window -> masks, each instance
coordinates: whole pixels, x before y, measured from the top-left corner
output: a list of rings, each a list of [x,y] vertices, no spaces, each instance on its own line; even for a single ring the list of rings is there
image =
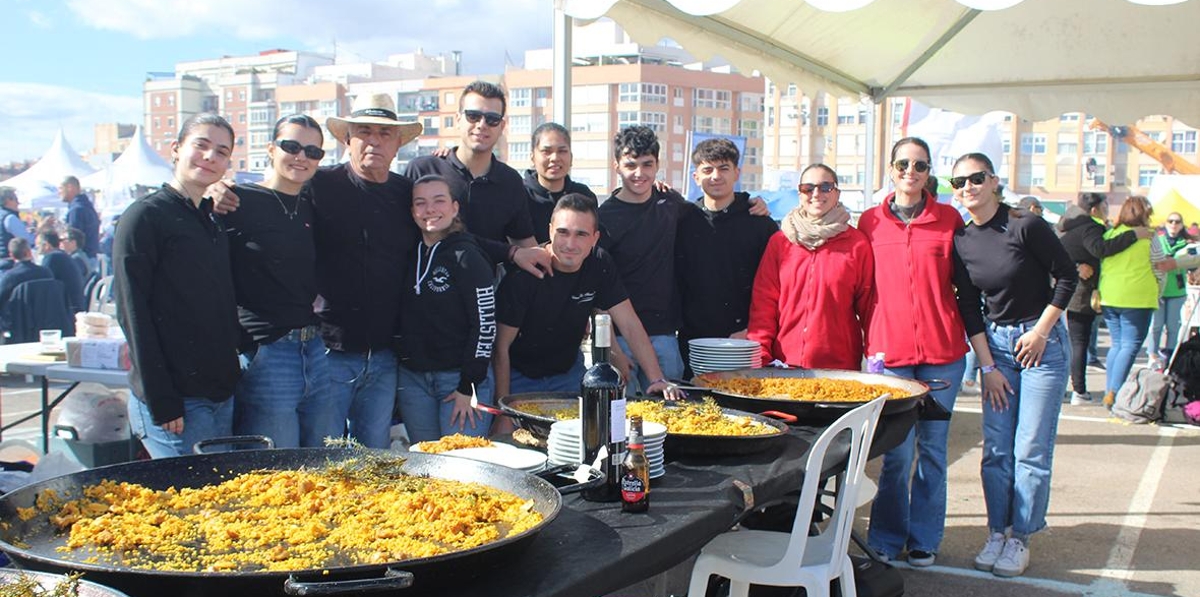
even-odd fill
[[[172,94],[167,96],[168,104],[168,106],[172,106],[172,108],[175,104],[175,98],[174,94]]]
[[[904,121],[906,104],[904,100],[894,100],[891,106],[892,122],[892,127],[898,127],[902,125]]]
[[[153,120],[153,129],[157,129],[161,128],[161,122],[160,117],[154,117]]]
[[[698,88],[694,90],[694,103],[696,108],[710,108],[724,110],[730,109],[731,105],[731,92],[726,90],[719,90]]]
[[[537,88],[535,94],[535,105],[538,107],[545,107],[549,98],[550,94],[550,88]]]
[[[607,134],[609,127],[609,115],[606,113],[582,113],[573,115],[571,121],[571,128],[572,132],[581,132],[602,133]]]
[[[852,104],[850,100],[846,98],[840,98],[838,102],[838,107],[837,124],[841,125],[846,124],[853,124],[855,121],[855,117]]]
[[[1057,151],[1058,155],[1074,155],[1078,153],[1078,134],[1071,132],[1066,133],[1059,133],[1057,140]]]
[[[622,111],[618,113],[618,128],[622,129],[639,124],[648,126],[657,133],[663,133],[666,129],[666,114],[661,112],[646,112]]]
[[[232,90],[227,90],[225,94],[225,101],[228,102],[232,102],[233,98],[233,94]]]
[[[160,107],[161,105],[161,96],[157,94],[153,96],[153,103],[154,107]]]
[[[784,95],[786,97],[795,97],[798,93],[798,87],[794,84],[789,84]]]
[[[743,165],[755,165],[759,164],[759,149],[756,147],[747,147],[743,159]]]
[[[829,121],[828,107],[823,106],[818,108],[817,115],[816,126],[827,126]]]
[[[327,100],[319,102],[318,112],[315,116],[320,120],[322,118],[327,118],[333,116],[337,116],[338,112],[338,104],[337,100]]]
[[[529,107],[531,103],[532,92],[531,88],[516,88],[511,90],[508,103],[512,107]]]
[[[609,101],[609,85],[590,85],[588,86],[573,86],[572,91],[572,105],[608,105]]]
[[[1088,162],[1095,161],[1095,165],[1091,173],[1088,172],[1088,163],[1083,164],[1084,184],[1090,184],[1097,187],[1105,186],[1107,181],[1107,167],[1106,158],[1102,157],[1096,158],[1089,158]]]
[[[507,161],[511,163],[524,163],[529,162],[531,153],[530,142],[527,141],[523,142],[510,142],[508,145],[508,156]]]
[[[508,118],[508,133],[515,134],[528,135],[532,133],[531,116],[527,115],[510,115]]]
[[[422,120],[423,130],[422,135],[437,135],[439,131],[438,124],[438,117],[424,117]]]
[[[747,138],[758,138],[760,135],[760,122],[757,120],[752,120],[744,119],[739,122],[739,134]]]
[[[443,105],[449,106],[453,106],[455,103],[456,97],[453,91],[449,91],[444,93],[443,98]]]
[[[1046,166],[1043,164],[1032,164],[1030,169],[1031,175],[1029,186],[1045,186],[1045,178]]]
[[[740,109],[744,112],[761,112],[763,108],[763,97],[761,94],[751,93],[742,93],[740,96]]]
[[[257,126],[265,126],[273,124],[276,121],[274,107],[258,107],[252,109],[250,112],[250,124]]]
[[[270,137],[271,133],[263,131],[255,131],[250,133],[250,144],[251,148],[265,148],[270,142]]]
[[[1107,154],[1108,134],[1102,131],[1085,131],[1083,134],[1083,153],[1088,154]]]
[[[695,116],[693,119],[693,132],[726,135],[731,134],[731,118],[715,117]]]
[[[858,112],[858,124],[866,124],[868,117],[868,113],[866,108],[860,105]]]
[[[1003,154],[1011,154],[1012,150],[1012,141],[1010,137],[1006,135],[1001,139],[1002,151]]]
[[[611,143],[607,140],[573,140],[571,149],[573,157],[576,161],[587,161],[591,160],[604,161],[611,159]]]
[[[667,86],[662,84],[640,83],[623,83],[619,85],[618,96],[618,102],[639,102],[667,104]]]
[[[238,122],[241,123],[246,123],[246,114],[244,111],[238,113]]]
[[[745,190],[759,190],[761,187],[758,174],[745,174],[740,177],[741,186]]]
[[[1175,152],[1192,154],[1197,152],[1197,131],[1183,131],[1173,133],[1171,149]]]
[[[839,174],[837,177],[837,181],[839,186],[847,186],[853,183],[853,175],[847,174]]]
[[[239,90],[238,98],[240,102],[245,102],[246,100],[246,92],[243,88],[242,90]]]
[[[1080,113],[1075,112],[1073,113],[1065,113],[1060,116],[1060,122],[1078,122],[1080,119]]]
[[[1138,181],[1138,187],[1150,187],[1152,184],[1159,171],[1158,167],[1154,166],[1147,167],[1146,165],[1139,168]]]
[[[452,129],[454,126],[455,116],[443,116],[443,122],[442,127],[446,129]]]
[[[1032,134],[1028,133],[1021,135],[1021,153],[1028,155],[1046,154],[1047,139],[1045,134]]]
[[[168,117],[167,121],[167,125],[168,129],[173,130],[174,130],[175,125],[175,121],[174,117]]]

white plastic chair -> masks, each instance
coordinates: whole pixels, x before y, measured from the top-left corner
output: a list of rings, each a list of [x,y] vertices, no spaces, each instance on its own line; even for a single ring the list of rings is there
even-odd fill
[[[692,572],[688,593],[689,597],[704,597],[711,574],[731,579],[730,597],[747,597],[751,584],[805,588],[809,597],[829,596],[831,581],[840,581],[841,595],[849,597],[856,595],[852,564],[848,552],[857,501],[872,440],[886,397],[881,397],[842,416],[819,436],[808,452],[796,517],[790,534],[772,531],[740,530],[723,533],[711,541],[701,550]],[[847,429],[850,434],[850,448],[844,469],[839,469],[838,476],[843,480],[827,525],[820,534],[809,537],[810,522],[820,493],[821,470],[829,444]]]

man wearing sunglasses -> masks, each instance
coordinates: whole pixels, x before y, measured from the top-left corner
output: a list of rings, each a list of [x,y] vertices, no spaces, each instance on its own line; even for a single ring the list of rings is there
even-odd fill
[[[529,196],[521,176],[516,170],[496,158],[493,152],[505,129],[506,100],[503,90],[497,85],[483,81],[475,81],[466,86],[460,95],[457,122],[461,134],[460,143],[443,156],[431,155],[418,157],[408,164],[406,176],[413,180],[432,174],[440,175],[449,182],[452,196],[460,198],[460,217],[494,263],[512,262],[532,273],[542,270],[549,271],[550,254],[537,247],[529,209]]]

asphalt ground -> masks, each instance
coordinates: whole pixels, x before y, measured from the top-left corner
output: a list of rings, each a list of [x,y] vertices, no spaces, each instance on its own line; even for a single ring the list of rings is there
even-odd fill
[[[1130,425],[1116,421],[1098,404],[1072,406],[1064,402],[1058,428],[1047,529],[1031,538],[1031,563],[1024,576],[1005,580],[973,569],[973,559],[986,537],[986,520],[979,469],[981,453],[980,397],[959,395],[949,438],[949,486],[945,537],[935,565],[920,570],[898,562],[909,596],[958,595],[989,597],[1050,597],[1083,595],[1088,597],[1157,596],[1200,597],[1200,467],[1200,428],[1188,426]],[[20,376],[0,376],[0,397],[4,422],[38,410],[39,387]],[[40,444],[40,431],[36,419],[4,434],[0,446],[0,460],[23,456]],[[626,596],[683,594],[691,567],[685,564],[653,583],[643,583],[615,594]],[[1104,371],[1088,369],[1089,388],[1103,389]],[[859,510],[858,530],[865,535],[868,506]],[[877,479],[879,459],[868,465],[868,475]],[[1101,332],[1101,354],[1108,342]]]

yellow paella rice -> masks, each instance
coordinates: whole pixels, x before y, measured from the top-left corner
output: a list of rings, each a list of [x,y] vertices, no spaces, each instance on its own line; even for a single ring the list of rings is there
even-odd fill
[[[218,484],[194,488],[155,490],[136,484],[108,480],[86,487],[81,498],[64,503],[49,519],[60,531],[68,534],[65,546],[58,549],[74,560],[103,561],[140,569],[191,571],[283,571],[390,562],[438,555],[480,546],[537,526],[543,520],[531,501],[482,484],[411,476],[378,477],[361,471],[291,470],[248,472]]]
[[[578,406],[564,407],[555,407],[548,404],[541,404],[534,402],[522,402],[513,407],[525,414],[560,420],[565,420],[578,418],[579,414]]]
[[[480,437],[469,436],[461,434],[451,434],[443,437],[435,441],[430,441],[420,442],[415,445],[421,452],[435,454],[453,450],[467,448],[488,447],[492,446],[492,442],[486,438]]]
[[[820,402],[866,402],[890,392],[892,399],[908,397],[894,387],[882,384],[869,384],[855,380],[849,380],[822,378],[798,378],[764,377],[762,378],[702,379],[704,385],[718,391],[763,398],[776,398]]]
[[[635,401],[628,404],[626,410],[627,416],[639,415],[645,420],[665,425],[671,434],[724,436],[753,436],[774,434],[780,432],[776,428],[746,416],[726,416],[712,398],[706,398],[702,403],[681,403],[670,407],[659,401]]]

